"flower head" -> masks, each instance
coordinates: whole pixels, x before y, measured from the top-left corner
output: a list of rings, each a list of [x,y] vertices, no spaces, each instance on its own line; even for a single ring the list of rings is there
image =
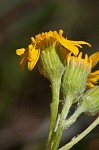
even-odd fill
[[[82,48],[83,47],[79,44],[85,44],[89,46],[92,46],[88,43],[83,41],[73,41],[65,39],[62,35],[63,34],[63,30],[59,30],[59,34],[57,31],[52,31],[54,32],[51,31],[36,35],[34,39],[33,36],[31,39],[33,44],[38,45],[36,46],[42,49],[43,49],[55,43],[56,42],[61,43],[59,44],[65,48],[65,49],[70,51],[75,55],[77,55],[79,52],[78,47]]]
[[[23,49],[25,48],[18,49],[16,50],[16,54],[20,56],[21,54],[22,56],[22,60],[21,58],[20,65],[22,69],[23,69],[23,68],[27,60],[28,62],[28,69],[31,70],[32,70],[39,58],[40,52],[40,50],[39,49],[35,49],[35,47],[31,44],[27,47],[29,48]]]
[[[82,52],[77,56],[72,56],[71,53],[68,54],[65,59],[66,65],[66,69],[64,73],[62,83],[62,87],[64,95],[67,95],[68,92],[72,94],[72,93],[77,95],[77,94],[79,95],[84,92],[84,90],[87,88],[85,87],[89,88],[93,87],[98,83],[99,77],[99,70],[95,71],[96,72],[91,72],[91,69],[98,63],[99,59],[99,52],[97,52],[93,54],[89,57],[88,56],[86,53],[84,60],[82,57]]]
[[[85,108],[85,113],[90,114],[88,115],[93,115],[97,113],[99,110],[99,86],[95,86],[85,92],[82,96],[81,98],[81,102],[79,103],[83,103],[83,104]]]
[[[66,69],[65,69],[62,81],[62,91],[65,98],[66,98],[67,95],[74,95],[72,96],[76,97],[80,95],[84,92],[86,85],[87,78],[89,73],[90,73],[91,69],[91,61],[89,59],[87,54],[86,53],[84,60],[82,57],[82,52],[77,56],[72,56],[71,53],[68,54],[66,58]]]
[[[53,31],[53,32],[51,31],[36,35],[34,39],[32,36],[31,41],[32,41],[30,45],[29,44],[28,48],[27,48],[23,49],[25,48],[18,49],[16,50],[16,54],[20,56],[21,54],[22,56],[22,58],[20,64],[21,68],[23,68],[26,61],[28,61],[28,69],[31,70],[33,69],[39,58],[40,54],[41,51],[44,50],[52,45],[56,44],[59,45],[62,55],[65,56],[68,52],[72,52],[75,56],[79,53],[79,49],[77,48],[81,48],[83,47],[79,44],[85,44],[89,46],[92,46],[88,43],[83,41],[73,41],[65,39],[62,35],[63,34],[63,30],[59,30],[59,34],[57,31]]]
[[[87,88],[90,88],[95,86],[96,83],[97,85],[99,78],[99,70],[92,72],[88,75],[87,84]],[[99,52],[97,52],[93,54],[88,58],[91,60],[91,69],[93,69],[99,61]]]

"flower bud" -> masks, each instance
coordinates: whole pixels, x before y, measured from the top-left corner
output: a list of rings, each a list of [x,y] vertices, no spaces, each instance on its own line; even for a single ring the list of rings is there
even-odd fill
[[[72,97],[77,98],[77,96],[81,95],[84,91],[86,86],[86,82],[88,75],[89,74],[91,69],[90,68],[90,63],[88,61],[88,57],[89,56],[85,55],[85,59],[80,58],[82,57],[82,53],[80,53],[78,57],[72,56],[71,57],[71,53],[70,53],[67,58],[66,67],[66,69],[63,75],[62,83],[62,87],[63,97],[65,98],[67,94],[74,96]]]
[[[61,59],[60,56],[59,52],[60,50],[58,46],[57,47],[56,49],[56,44],[52,44],[54,45],[51,45],[44,50],[41,51],[40,59],[39,64],[39,69],[40,73],[44,75],[46,77],[51,81],[54,79],[56,80],[61,79],[62,73],[63,75],[64,68],[64,64]]]
[[[94,87],[90,89],[86,92],[83,94],[82,98],[82,102],[85,108],[85,113],[90,114],[88,115],[93,115],[97,113],[99,110],[99,86],[94,86]]]

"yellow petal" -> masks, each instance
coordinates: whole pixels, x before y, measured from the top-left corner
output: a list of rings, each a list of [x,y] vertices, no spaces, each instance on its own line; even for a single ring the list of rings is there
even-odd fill
[[[78,59],[81,60],[82,58],[82,52],[80,52],[78,56]]]
[[[57,40],[67,49],[71,51],[74,55],[77,55],[79,52],[78,48],[71,43],[71,41],[67,40],[64,38],[58,38]]]
[[[95,79],[98,81],[99,79],[99,74],[94,74],[94,76],[90,76],[90,75],[89,73],[88,80]]]
[[[98,70],[94,72],[93,72],[88,75],[87,83],[87,87],[91,88],[92,86],[93,88],[93,85],[98,83],[99,77],[99,70]]]
[[[27,53],[25,54],[24,55],[21,60],[20,63],[21,69],[23,69],[25,64],[27,60]]]
[[[95,66],[99,61],[99,52],[97,52],[93,54],[89,57],[92,61],[92,68],[96,67]]]
[[[95,85],[90,82],[89,83],[88,82],[86,86],[88,87],[86,88],[91,88],[95,86]]]
[[[90,48],[91,46],[88,42],[82,41],[69,41],[72,43],[76,46],[81,47],[83,47],[79,45],[81,44],[88,45]]]
[[[71,58],[71,52],[67,55],[67,58],[68,64]]]
[[[20,48],[22,49],[17,49],[16,52],[16,54],[20,56],[20,55],[24,54],[25,50],[24,48]]]
[[[62,56],[65,61],[66,59],[67,54],[71,53],[70,52],[69,50],[64,48],[63,46],[60,51],[61,51]]]
[[[34,49],[34,48],[30,51],[29,49],[28,54],[28,61],[31,61],[38,60],[40,54],[40,50],[38,49]]]
[[[63,32],[64,31],[60,29],[59,31],[59,35],[62,36]]]
[[[89,78],[90,76],[91,78],[97,76],[95,75],[99,75],[99,70],[95,71],[89,74]]]
[[[90,57],[88,60],[88,61],[90,65],[90,68],[92,68],[92,61]]]
[[[88,78],[88,80],[87,81],[95,84],[96,82],[97,84],[98,79],[96,78]]]
[[[33,45],[31,43],[28,47],[29,50],[32,50],[33,49]]]
[[[87,66],[88,62],[88,55],[86,53],[84,61],[86,66]]]
[[[32,70],[36,64],[36,61],[29,62],[28,60],[28,70],[32,71]]]
[[[35,51],[32,56],[32,61],[28,61],[28,69],[31,70],[33,69],[37,62],[39,58],[40,52],[40,50],[35,50]]]
[[[40,54],[40,49],[37,50],[36,48],[34,55],[33,53],[33,59],[37,61],[36,62],[38,61]]]
[[[76,46],[80,48],[81,48],[83,47],[79,44],[73,44]]]

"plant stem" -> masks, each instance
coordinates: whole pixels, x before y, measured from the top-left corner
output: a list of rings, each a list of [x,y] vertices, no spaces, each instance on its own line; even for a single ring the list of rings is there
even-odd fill
[[[61,79],[57,80],[53,80],[51,84],[52,92],[52,101],[50,107],[51,111],[50,122],[49,132],[48,137],[46,148],[46,150],[50,150],[51,148],[51,141],[54,130],[55,125],[57,117],[58,112],[59,98],[60,89]]]
[[[60,119],[58,125],[57,124],[57,129],[56,129],[54,138],[52,142],[52,145],[51,150],[57,150],[59,145],[60,141],[64,128],[64,123],[65,119],[67,116],[70,108],[72,104],[73,97],[69,96],[67,96],[66,100],[61,113],[60,115]]]
[[[74,113],[69,119],[65,121],[65,127],[66,129],[76,121],[76,120],[80,115],[80,114],[84,112],[85,108],[83,105],[82,105],[78,106],[78,107]]]
[[[71,140],[70,142],[58,150],[69,150],[71,148],[77,143],[90,132],[99,124],[99,116],[88,128],[79,135]]]

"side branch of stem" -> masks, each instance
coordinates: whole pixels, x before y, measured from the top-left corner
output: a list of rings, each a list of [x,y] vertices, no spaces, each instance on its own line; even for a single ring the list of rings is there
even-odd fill
[[[71,148],[77,143],[90,132],[99,124],[99,116],[89,127],[76,137],[74,138],[67,144],[58,150],[69,150]]]

